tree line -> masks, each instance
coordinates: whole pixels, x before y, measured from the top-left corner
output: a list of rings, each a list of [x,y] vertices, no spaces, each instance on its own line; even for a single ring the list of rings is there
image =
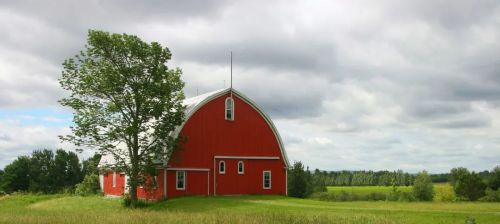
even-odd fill
[[[333,194],[328,194],[326,186],[393,186],[393,191],[388,197],[377,195],[372,195],[374,200],[380,200],[384,198],[387,200],[401,200],[408,201],[417,200],[426,201],[433,200],[434,192],[433,187],[433,183],[437,183],[448,182],[453,188],[456,201],[500,201],[500,166],[496,166],[492,171],[484,171],[477,173],[462,167],[452,168],[449,173],[437,174],[429,175],[425,170],[416,174],[410,174],[399,170],[391,172],[387,171],[321,171],[317,169],[312,172],[299,161],[296,161],[288,172],[288,195],[295,197],[308,197],[315,193],[326,192],[319,197],[331,198]],[[412,186],[412,195],[397,190],[397,186]],[[345,194],[340,196],[342,200],[349,200],[348,192],[342,192]],[[340,200],[337,197],[333,200]]]
[[[32,152],[30,156],[19,156],[11,163],[6,166],[3,171],[0,169],[0,190],[8,193],[15,192],[51,193],[73,192],[78,184],[82,182],[87,175],[98,175],[98,171],[97,166],[101,156],[96,155],[86,160],[80,161],[76,153],[60,149],[55,151],[45,149],[43,150],[36,150]]]
[[[413,183],[415,176],[401,170],[391,171],[349,171],[345,170],[341,171],[321,171],[317,169],[311,174],[315,177],[313,178],[319,179],[324,182],[328,186],[390,186],[394,185],[399,186],[409,186]]]

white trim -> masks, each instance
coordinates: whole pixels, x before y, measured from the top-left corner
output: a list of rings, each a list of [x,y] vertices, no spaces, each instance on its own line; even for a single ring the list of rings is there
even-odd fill
[[[244,161],[238,161],[237,166],[237,170],[238,174],[244,174],[245,170],[244,163]],[[241,168],[242,168],[240,172],[240,165],[241,163]]]
[[[99,174],[99,178],[100,192],[104,192],[104,176],[103,174]]]
[[[207,172],[211,170],[207,168],[167,168],[168,171],[203,171]]]
[[[288,170],[285,166],[285,195],[288,196]]]
[[[231,95],[229,98],[228,96],[225,100],[224,114],[225,120],[232,121],[234,121],[234,113],[235,115],[234,111],[235,105],[234,106],[235,102]],[[231,118],[228,118],[227,115],[228,108],[226,107],[228,107],[227,103],[228,105],[228,100],[231,100],[232,102],[230,110],[231,110]]]
[[[215,162],[216,160],[214,156],[213,163],[213,171],[214,169],[213,174],[213,193],[215,197],[216,195],[216,162]]]
[[[117,180],[116,171],[113,171],[112,182],[112,187],[115,188],[116,188],[117,182]]]
[[[277,157],[261,156],[214,156],[215,159],[247,159],[264,160],[277,160],[281,158]]]
[[[207,97],[202,101],[196,104],[193,109],[190,109],[186,115],[184,122],[173,132],[173,138],[177,137],[187,122],[190,118],[192,116],[202,107],[209,102],[232,91],[232,92],[250,105],[261,114],[261,115],[268,124],[273,132],[278,142],[282,157],[284,161],[286,167],[291,167],[287,157],[283,142],[279,133],[277,129],[270,118],[257,104],[247,97],[238,91],[234,89],[226,88],[228,89],[218,91]]]
[[[209,188],[210,186],[209,182],[210,180],[210,172],[207,172],[207,196],[211,195],[210,194]]]
[[[186,174],[187,172],[183,170],[177,170],[176,173],[176,180],[175,187],[176,185],[176,190],[185,190],[186,188]],[[181,188],[178,187],[179,177],[179,173],[183,172],[181,173],[183,173],[183,187]]]
[[[263,174],[262,178],[263,176],[262,182],[263,180],[262,184],[263,182],[263,189],[271,189],[272,187],[272,174],[270,170],[266,170],[262,172],[264,173]],[[269,173],[269,187],[266,188],[265,185],[265,174],[268,173]]]
[[[219,161],[219,166],[218,168],[219,174],[225,174],[226,172],[226,168],[227,170],[226,164],[224,160],[220,160],[222,161]],[[221,170],[221,167],[223,167],[223,170]],[[223,166],[220,165],[224,164],[223,165]]]

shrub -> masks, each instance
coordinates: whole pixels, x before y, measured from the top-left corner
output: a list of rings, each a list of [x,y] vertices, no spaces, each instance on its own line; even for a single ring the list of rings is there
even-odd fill
[[[84,179],[81,183],[77,184],[76,187],[75,194],[83,196],[100,193],[99,192],[100,188],[99,181],[99,177],[95,174],[89,174],[91,175],[86,175]]]
[[[124,194],[122,197],[122,205],[125,207],[130,207],[131,205],[131,199],[129,194]]]
[[[414,197],[417,199],[421,201],[432,201],[434,194],[433,186],[432,181],[430,177],[426,171],[424,170],[417,175],[412,189]]]
[[[500,202],[500,188],[496,190],[496,191],[490,188],[487,188],[485,192],[485,196],[479,199],[480,201],[489,202]]]

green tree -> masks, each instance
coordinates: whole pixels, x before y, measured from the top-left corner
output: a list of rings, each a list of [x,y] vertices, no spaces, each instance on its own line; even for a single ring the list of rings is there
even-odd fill
[[[433,199],[434,193],[432,181],[430,177],[427,172],[425,170],[421,172],[415,177],[413,188],[412,186],[412,191],[416,199],[423,201],[432,201]]]
[[[303,198],[307,196],[307,189],[308,185],[307,181],[306,172],[303,165],[300,161],[296,161],[288,172],[288,195],[292,197],[294,197]]]
[[[101,155],[99,154],[95,154],[95,155],[83,161],[82,160],[83,169],[82,167],[82,172],[84,176],[92,174],[99,175],[98,165],[100,161],[101,157]]]
[[[495,191],[499,189],[500,189],[500,166],[496,166],[491,173],[491,177],[489,181],[488,187]]]
[[[46,149],[42,150],[36,150],[32,152],[30,163],[30,183],[29,190],[32,192],[37,192],[50,193],[53,189],[53,180],[54,176],[52,172],[54,164],[54,154],[51,150]]]
[[[4,171],[2,170],[0,170],[0,191],[4,191],[3,188],[3,177]]]
[[[83,181],[75,186],[75,193],[82,196],[90,195],[99,193],[100,190],[99,179],[98,175],[94,174],[90,174],[86,175]]]
[[[457,195],[467,200],[474,201],[484,196],[485,194],[486,185],[478,174],[474,172],[470,172],[465,168],[460,167],[458,168],[453,168],[450,173],[451,173],[452,185],[456,194]]]
[[[182,103],[184,96],[182,90],[184,86],[180,69],[169,69],[166,64],[171,57],[170,50],[155,42],[147,43],[135,36],[124,34],[110,34],[106,32],[89,30],[87,44],[84,51],[72,58],[65,60],[62,76],[59,80],[62,88],[71,92],[70,96],[60,100],[60,104],[73,108],[73,121],[75,126],[71,128],[72,134],[62,137],[62,139],[74,143],[81,151],[83,147],[90,147],[98,150],[101,155],[112,155],[117,162],[115,168],[124,171],[130,177],[129,182],[131,197],[131,206],[135,207],[137,199],[137,186],[142,183],[154,168],[157,161],[166,161],[174,150],[178,147],[179,138],[175,138],[171,135],[184,119],[184,107]]]
[[[30,158],[27,156],[20,156],[10,164],[5,167],[3,177],[3,184],[2,188],[7,192],[22,191],[26,191],[29,189],[30,181]]]

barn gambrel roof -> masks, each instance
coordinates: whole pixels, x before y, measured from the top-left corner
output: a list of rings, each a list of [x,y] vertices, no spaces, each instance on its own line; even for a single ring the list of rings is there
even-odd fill
[[[183,101],[183,105],[186,107],[185,112],[186,114],[184,122],[174,131],[174,135],[176,138],[186,123],[193,114],[200,108],[204,105],[213,100],[230,92],[230,91],[244,101],[253,107],[264,119],[270,127],[278,142],[282,157],[285,163],[286,167],[290,166],[286,152],[280,135],[274,124],[270,118],[257,104],[247,97],[238,91],[233,88],[224,88],[226,89],[221,89],[186,99]],[[102,157],[98,167],[102,167],[107,165],[111,165],[115,163],[115,159],[111,155],[107,155]]]

